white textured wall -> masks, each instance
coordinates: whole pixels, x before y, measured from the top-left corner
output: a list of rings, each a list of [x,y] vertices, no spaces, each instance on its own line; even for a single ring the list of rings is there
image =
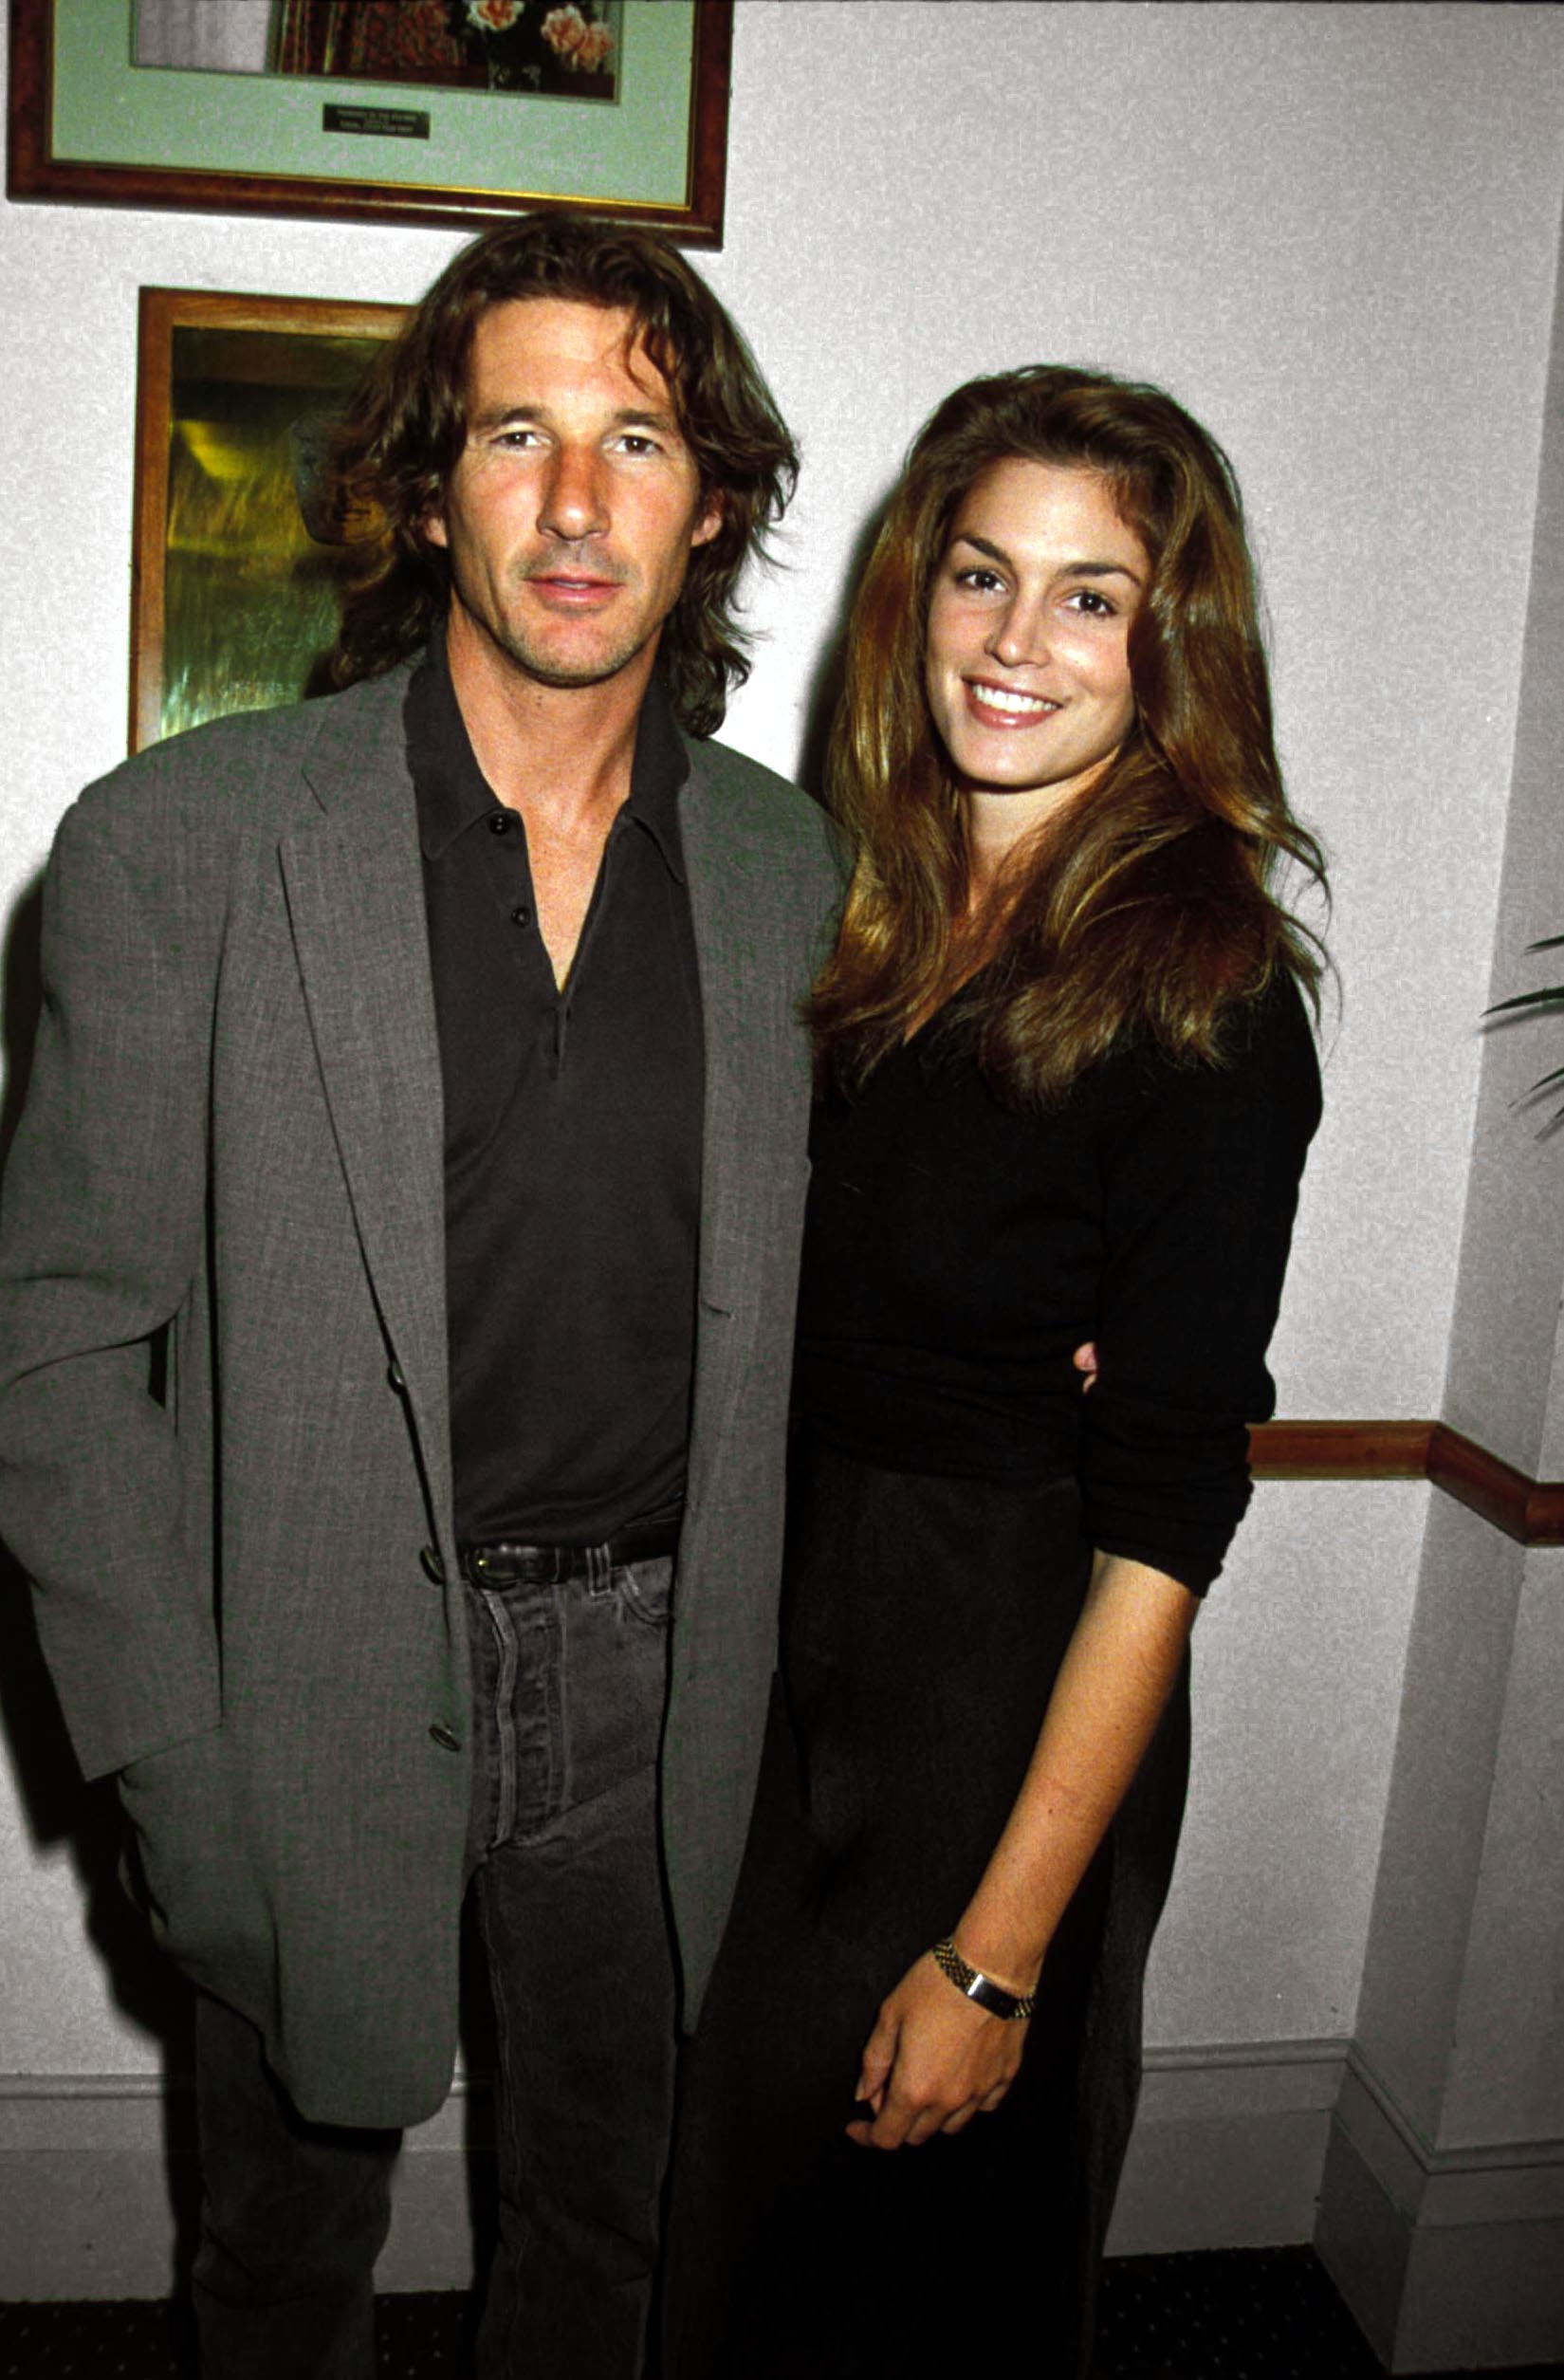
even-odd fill
[[[1166,380],[1228,444],[1246,489],[1274,621],[1281,738],[1297,803],[1331,849],[1344,1000],[1279,1358],[1284,1411],[1352,1414],[1437,1411],[1444,1372],[1514,733],[1564,157],[1564,16],[1545,8],[963,5],[738,0],[727,248],[705,268],[749,334],[804,445],[805,479],[776,575],[755,600],[767,642],[730,723],[733,740],[784,768],[795,762],[856,540],[919,418],[952,383],[981,369],[1046,357],[1095,361]],[[1351,2027],[1426,1490],[1268,1487],[1201,1635],[1202,1743],[1187,1854],[1158,1961],[1151,2029],[1164,2041],[1337,2034]],[[455,244],[441,233],[32,207],[3,215],[10,454],[0,536],[0,601],[12,766],[0,796],[0,908],[28,884],[76,784],[123,752],[136,289],[143,282],[381,299],[415,296]],[[149,2063],[149,2045],[110,2005],[60,1853],[35,1850],[19,1807],[0,1806],[0,2071],[97,2072]]]
[[[1444,2151],[1557,2138],[1564,2128],[1564,2028],[1558,2023],[1564,1925],[1564,1549],[1518,1547],[1465,1514],[1444,1509],[1425,1537],[1359,2012],[1359,2049],[1423,2140]],[[1564,1062],[1564,1032],[1556,1013],[1496,1023],[1484,1042],[1443,1414],[1526,1470],[1555,1479],[1564,1470],[1564,1202],[1560,1198],[1564,1140],[1543,1126],[1559,1094],[1538,1103],[1526,1095],[1540,1074]],[[1495,997],[1560,979],[1559,952],[1526,956],[1526,944],[1564,930],[1564,275],[1561,271],[1531,557],[1520,696],[1492,963]]]
[[[1523,1469],[1551,1479],[1564,1473],[1564,1408],[1556,1370],[1557,1300],[1547,1292],[1564,1279],[1564,1140],[1544,1127],[1564,1102],[1564,1084],[1539,1101],[1527,1096],[1539,1078],[1564,1065],[1564,1019],[1556,1013],[1509,1014],[1485,1032],[1443,1415]],[[1561,260],[1528,582],[1511,786],[1488,997],[1495,1002],[1564,980],[1564,950],[1533,953],[1528,946],[1564,932],[1564,267]]]

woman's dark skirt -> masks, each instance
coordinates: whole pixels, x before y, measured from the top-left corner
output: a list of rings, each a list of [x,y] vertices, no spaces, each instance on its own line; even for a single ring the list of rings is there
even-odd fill
[[[1172,1869],[1187,1776],[1187,1692],[1182,1682],[1133,1788],[1050,1947],[1021,2072],[1003,2106],[954,2135],[888,2154],[846,2140],[861,2055],[882,2000],[924,1949],[954,1928],[987,1862],[1021,1781],[1091,1570],[1073,1481],[1021,1485],[891,1471],[806,1441],[792,1483],[781,1683],[774,1692],[760,1790],[734,1911],[686,2073],[668,2235],[663,2380],[916,2380],[921,2373],[1022,2369],[1036,2380],[1076,2380],[1089,2371],[1096,2270],[1137,2095],[1143,1968]],[[1021,2366],[1013,2359],[1017,2330],[1037,2344]]]

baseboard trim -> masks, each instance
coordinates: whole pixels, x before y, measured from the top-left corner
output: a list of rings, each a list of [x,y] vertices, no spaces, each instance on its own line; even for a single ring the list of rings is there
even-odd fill
[[[1564,2343],[1564,2141],[1548,2138],[1441,2150],[1424,2139],[1368,2060],[1352,2051],[1330,2129],[1315,2245],[1388,2372],[1399,2374],[1504,2368],[1555,2360]]]
[[[1295,2244],[1310,2241],[1333,2108],[1346,2069],[1348,2043],[1336,2039],[1155,2047],[1148,2051],[1139,2112],[1109,2240],[1109,2254],[1159,2254],[1209,2248]]]
[[[197,2199],[193,2111],[189,2085],[153,2074],[0,2077],[0,2301],[165,2297],[172,2290]],[[488,2154],[488,2094],[459,2074],[439,2114],[409,2132],[395,2174],[393,2228],[376,2275],[387,2292],[468,2287],[474,2272],[469,2187],[473,2162]]]
[[[1148,2051],[1140,2111],[1108,2247],[1116,2255],[1314,2242],[1389,2371],[1403,2373],[1544,2361],[1557,2355],[1564,2334],[1564,2141],[1539,2140],[1438,2152],[1420,2137],[1368,2063],[1345,2039],[1154,2046]],[[193,2130],[188,2090],[143,2075],[0,2077],[0,2300],[163,2297],[175,2272],[176,2206],[189,2216],[194,2194]],[[473,2273],[468,2190],[473,2159],[488,2154],[487,2093],[459,2076],[444,2110],[410,2134],[397,2170],[394,2229],[377,2278],[388,2291],[467,2287]]]
[[[148,2075],[0,2077],[0,2299],[154,2297],[168,2293],[176,2267],[176,2205],[188,2221],[194,2196],[193,2128],[188,2091]],[[1147,2054],[1141,2110],[1109,2250],[1117,2254],[1298,2242],[1310,2237],[1331,2114],[1346,2066],[1347,2044],[1333,2040],[1151,2048]],[[377,2278],[388,2291],[465,2287],[473,2274],[468,2190],[472,2157],[487,2153],[487,2094],[460,2078],[440,2114],[410,2134],[397,2169],[395,2226]]]

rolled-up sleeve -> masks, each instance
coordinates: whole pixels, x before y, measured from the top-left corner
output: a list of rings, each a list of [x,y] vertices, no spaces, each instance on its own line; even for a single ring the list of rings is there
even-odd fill
[[[1297,990],[1287,979],[1231,1021],[1226,1064],[1179,1066],[1150,1051],[1134,1064],[1128,1098],[1102,1143],[1104,1257],[1095,1331],[1101,1373],[1083,1411],[1082,1483],[1087,1534],[1097,1550],[1143,1561],[1202,1594],[1217,1575],[1249,1497],[1247,1425],[1270,1417],[1276,1393],[1264,1358],[1277,1318],[1305,1153],[1320,1115],[1319,1077],[1312,1038]]]

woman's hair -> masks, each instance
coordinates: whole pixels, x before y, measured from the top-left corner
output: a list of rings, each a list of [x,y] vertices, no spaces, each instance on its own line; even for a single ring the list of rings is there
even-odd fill
[[[968,884],[962,805],[925,693],[925,645],[931,589],[963,498],[990,467],[1014,457],[1098,473],[1149,555],[1150,578],[1128,637],[1135,723],[1103,776],[1022,847],[1000,890],[1005,910],[996,954],[951,1006],[950,1024],[973,1036],[985,1079],[1005,1103],[1027,1110],[1057,1107],[1081,1072],[1132,1035],[1149,1036],[1175,1060],[1222,1062],[1224,1013],[1289,971],[1316,1001],[1322,956],[1316,937],[1286,913],[1271,888],[1284,859],[1324,886],[1320,849],[1288,811],[1276,752],[1253,576],[1235,476],[1220,446],[1161,390],[1068,367],[1035,366],[967,383],[943,402],[914,441],[857,593],[848,631],[845,686],[828,758],[828,800],[856,853],[839,942],[807,1006],[821,1074],[837,1088],[854,1090],[950,986]]]
[[[739,332],[709,289],[669,241],[653,231],[549,209],[483,236],[459,252],[375,362],[349,410],[335,451],[335,503],[350,546],[341,628],[325,674],[339,688],[383,672],[428,640],[450,600],[450,557],[425,532],[465,446],[469,357],[476,324],[491,307],[515,300],[545,297],[627,310],[643,351],[668,382],[681,429],[700,473],[701,495],[721,499],[721,525],[691,555],[684,589],[663,630],[657,665],[681,725],[694,734],[709,734],[722,721],[728,689],[749,673],[733,605],[737,579],[791,497],[799,464],[791,437]]]

